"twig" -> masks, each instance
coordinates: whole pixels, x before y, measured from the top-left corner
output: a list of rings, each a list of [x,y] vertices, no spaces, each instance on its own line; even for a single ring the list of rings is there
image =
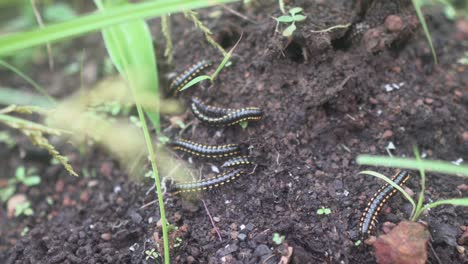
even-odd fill
[[[337,25],[321,30],[312,30],[309,32],[316,33],[321,33],[328,32],[334,29],[343,28],[347,28],[352,25],[350,24],[352,23],[346,23],[348,24],[341,25]]]
[[[44,24],[41,16],[39,11],[38,10],[36,5],[35,0],[30,0],[35,16],[40,27],[43,28],[44,26]],[[54,61],[53,59],[51,46],[49,42],[47,42],[46,47],[47,47],[48,59],[49,66],[52,71],[54,68]]]
[[[202,202],[207,213],[207,215],[208,215],[212,225],[215,230],[215,231],[217,234],[220,241],[221,242],[222,242],[222,238],[219,230],[214,221],[206,204],[204,200],[202,199],[200,199]]]
[[[252,20],[246,16],[229,7],[225,5],[222,5],[222,8],[231,13],[245,20],[254,24],[258,24],[257,22]]]

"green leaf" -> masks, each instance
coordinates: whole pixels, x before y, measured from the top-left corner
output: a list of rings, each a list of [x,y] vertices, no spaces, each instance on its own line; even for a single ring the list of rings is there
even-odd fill
[[[296,28],[295,24],[292,24],[286,28],[283,32],[282,34],[284,37],[288,37],[292,36],[293,32],[297,29]]]
[[[136,19],[147,19],[163,15],[163,14],[179,12],[185,10],[211,6],[215,4],[233,2],[235,0],[173,0],[171,1],[150,1],[122,6],[109,8],[106,12],[97,12],[74,19],[69,21],[56,24],[48,25],[42,28],[31,31],[11,34],[0,37],[0,57],[13,54],[15,52],[27,48],[54,42],[62,39],[80,36],[92,32],[111,26]]]
[[[6,202],[15,192],[16,191],[16,187],[13,185],[12,185],[4,188],[0,189],[0,199],[2,202]]]
[[[299,22],[304,21],[307,17],[303,15],[294,15],[293,18],[294,21]]]
[[[289,11],[290,14],[294,16],[296,14],[302,11],[304,9],[300,7],[294,7],[293,9],[292,7]]]
[[[331,213],[331,209],[327,208],[324,209],[324,214],[328,215],[329,214]]]
[[[187,89],[192,86],[204,80],[212,80],[211,76],[207,75],[202,75],[193,79],[181,88],[180,91],[185,91],[183,90]]]
[[[421,165],[421,168],[427,171],[431,171],[435,172],[444,173],[460,176],[467,177],[468,175],[468,166],[456,165],[447,162],[435,160],[421,160],[419,165],[417,159],[403,158],[392,158],[385,156],[381,156],[359,155],[357,158],[357,164],[376,166],[392,167],[408,169],[419,170]]]
[[[23,184],[29,187],[31,186],[38,185],[41,181],[41,177],[37,176],[29,176],[22,180],[22,182]]]
[[[243,128],[241,129],[246,129],[248,126],[248,121],[243,121],[238,124]]]
[[[293,17],[289,16],[281,16],[275,19],[279,22],[285,23],[289,23],[294,21]]]
[[[442,205],[446,205],[463,206],[468,206],[468,198],[455,198],[457,199],[453,199],[441,200],[431,203],[428,204],[423,207],[422,211]]]
[[[17,168],[15,174],[16,180],[17,178],[20,182],[21,181],[25,178],[26,174],[26,170],[25,167],[21,166]]]
[[[421,8],[420,1],[416,0],[412,0],[413,5],[416,11],[416,13],[421,24],[426,37],[430,47],[433,57],[434,63],[436,64],[438,63],[437,58],[437,56],[434,49],[430,33],[425,20],[424,15],[421,10]]]
[[[155,105],[159,105],[159,85],[156,66],[155,57],[151,34],[147,25],[144,20],[134,20],[134,21],[113,26],[102,30],[103,36],[107,50],[114,64],[122,76],[128,80],[131,87],[134,91],[134,95],[140,93],[151,97],[149,100],[154,102]],[[145,109],[158,133],[160,126],[159,114],[158,110],[153,110]],[[100,0],[95,0],[96,4],[103,13],[107,13],[107,6],[104,10],[104,6]]]

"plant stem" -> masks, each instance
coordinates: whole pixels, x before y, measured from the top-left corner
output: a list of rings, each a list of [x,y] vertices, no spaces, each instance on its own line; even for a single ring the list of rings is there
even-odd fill
[[[159,175],[155,159],[155,155],[154,150],[151,139],[148,129],[144,113],[140,104],[135,100],[140,121],[142,125],[142,128],[144,135],[147,147],[150,157],[151,164],[156,187],[156,192],[158,199],[159,204],[160,214],[162,225],[163,238],[164,248],[164,260],[166,264],[170,264],[169,246],[167,224],[161,186],[160,182]]]

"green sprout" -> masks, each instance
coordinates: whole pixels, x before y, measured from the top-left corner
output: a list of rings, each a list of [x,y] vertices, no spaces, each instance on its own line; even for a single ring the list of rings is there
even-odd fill
[[[290,23],[290,24],[287,28],[283,30],[282,35],[285,37],[291,37],[294,32],[297,28],[295,24],[296,22],[300,22],[305,20],[307,16],[300,14],[303,10],[302,8],[298,7],[294,7],[289,10],[289,15],[283,15],[277,18],[275,18],[278,23],[283,23],[287,24]]]
[[[320,215],[327,215],[331,214],[331,209],[329,208],[325,208],[323,205],[321,208],[317,209],[317,214]]]
[[[21,166],[16,169],[15,177],[9,180],[7,186],[3,188],[0,188],[0,201],[5,202],[16,192],[16,185],[20,183],[29,187],[37,185],[41,182],[40,176],[36,175],[36,170],[37,169],[33,168],[26,170],[25,166]]]
[[[273,242],[277,245],[281,245],[283,242],[285,238],[285,236],[283,236],[278,233],[274,233],[272,239]]]
[[[243,128],[241,129],[246,129],[248,125],[248,122],[247,121],[243,121],[238,124]]]
[[[30,216],[34,214],[34,212],[32,208],[31,209],[31,205],[30,201],[25,201],[25,202],[17,204],[15,207],[15,217],[22,216],[20,215]]]
[[[160,256],[158,252],[153,248],[149,250],[146,250],[145,253],[146,257],[145,260],[149,260],[150,258],[152,259],[156,259]]]
[[[362,242],[361,240],[357,240],[354,244],[357,248],[359,246],[363,243]]]
[[[178,237],[176,239],[176,244],[175,242],[173,246],[175,247],[178,247],[182,244],[183,240],[182,238]]]

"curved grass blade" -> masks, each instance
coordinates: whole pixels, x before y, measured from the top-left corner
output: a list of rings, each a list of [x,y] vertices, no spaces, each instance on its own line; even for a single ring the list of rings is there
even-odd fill
[[[359,155],[357,158],[357,163],[363,165],[379,166],[400,168],[416,170],[424,169],[426,171],[430,171],[455,175],[464,177],[468,177],[468,166],[456,165],[447,162],[435,160],[421,160],[419,164],[416,159],[402,158],[390,158],[386,156],[381,156]]]
[[[0,38],[0,56],[10,55],[16,51],[27,48],[54,42],[62,39],[74,37],[97,31],[103,28],[136,19],[147,19],[157,17],[169,13],[179,12],[185,10],[194,9],[211,6],[216,4],[232,2],[236,0],[174,0],[170,1],[151,1],[109,8],[106,12],[95,13],[87,15],[68,21],[60,23],[48,25],[43,28],[25,32],[16,33],[4,36]]]
[[[438,61],[436,53],[434,48],[433,45],[431,36],[425,20],[424,15],[421,10],[421,1],[416,0],[412,0],[412,3],[414,7],[419,20],[423,28],[423,30],[427,39],[428,42],[433,56],[434,62],[436,64],[438,64]]]

